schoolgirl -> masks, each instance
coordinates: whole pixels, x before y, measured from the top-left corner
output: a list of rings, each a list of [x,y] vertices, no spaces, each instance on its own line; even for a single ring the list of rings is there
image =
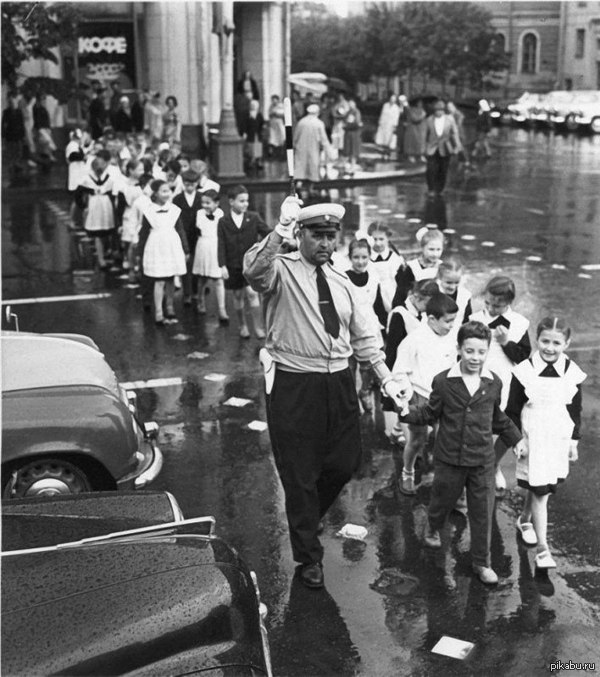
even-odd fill
[[[444,237],[442,232],[436,228],[427,230],[423,228],[418,232],[417,237],[422,252],[415,258],[408,261],[395,275],[396,287],[392,305],[394,307],[402,304],[406,298],[412,282],[427,279],[436,279],[444,246]]]
[[[395,277],[397,272],[404,264],[404,259],[390,245],[389,239],[391,234],[389,229],[383,222],[377,221],[370,224],[367,231],[373,242],[371,258],[371,270],[379,283],[384,307],[388,314],[392,307],[392,301],[396,286]]]
[[[187,239],[180,220],[181,209],[171,203],[172,194],[168,184],[160,179],[151,182],[152,202],[144,211],[141,230],[139,236],[139,249],[142,260],[143,274],[154,282],[153,298],[156,324],[160,326],[177,322],[174,310],[174,277],[185,275],[188,252]],[[163,300],[165,304],[165,312],[163,312]]]
[[[571,340],[571,331],[563,319],[546,316],[537,327],[537,349],[532,356],[516,366],[513,371],[506,412],[523,433],[524,449],[518,456],[516,477],[518,485],[527,491],[525,502],[516,525],[526,545],[536,546],[535,564],[538,569],[556,568],[556,564],[549,550],[547,539],[547,505],[550,494],[555,493],[558,484],[565,480],[569,471],[569,461],[577,461],[582,403],[582,384],[587,375],[565,354]]]

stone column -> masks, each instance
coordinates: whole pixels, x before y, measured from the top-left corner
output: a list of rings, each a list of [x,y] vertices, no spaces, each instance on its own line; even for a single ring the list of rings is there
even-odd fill
[[[238,132],[235,117],[233,104],[234,96],[234,72],[233,35],[235,28],[233,22],[233,0],[223,0],[219,5],[218,9],[221,13],[219,18],[220,26],[218,26],[220,39],[221,57],[221,113],[219,125],[219,133],[215,141],[215,147],[212,159],[218,178],[243,178],[243,141]],[[215,11],[215,3],[213,3],[213,11]]]

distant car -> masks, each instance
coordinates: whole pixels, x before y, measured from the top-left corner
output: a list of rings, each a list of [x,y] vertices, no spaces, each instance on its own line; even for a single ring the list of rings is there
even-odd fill
[[[268,638],[265,625],[266,607],[261,602],[256,577],[235,551],[214,534],[215,520],[211,516],[184,520],[176,500],[165,492],[119,492],[3,501],[2,511],[2,638],[1,669],[3,677],[21,677],[25,675],[118,675],[155,676],[212,675],[222,677],[272,675]]]
[[[2,492],[3,498],[76,493],[92,491],[142,488],[156,478],[162,468],[163,458],[157,443],[158,426],[152,422],[141,425],[136,418],[135,394],[126,392],[118,383],[116,376],[93,341],[87,337],[76,335],[49,335],[3,332],[1,338],[2,366]]]
[[[544,95],[526,92],[515,101],[507,105],[507,109],[513,122],[518,123],[525,123],[531,120],[532,111],[541,107],[543,101]]]
[[[569,114],[567,118],[567,125],[572,129],[583,127],[587,127],[595,134],[600,134],[600,91],[590,90],[575,91],[571,102]]]

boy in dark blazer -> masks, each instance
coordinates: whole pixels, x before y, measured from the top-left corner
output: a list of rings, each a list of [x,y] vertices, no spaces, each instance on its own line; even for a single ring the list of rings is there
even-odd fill
[[[506,445],[520,447],[522,436],[518,429],[500,408],[501,384],[500,378],[484,367],[491,340],[491,330],[481,322],[468,322],[458,330],[459,363],[435,376],[428,404],[418,407],[410,407],[409,414],[399,416],[402,422],[425,425],[440,421],[434,445],[434,477],[428,514],[429,527],[424,539],[426,545],[433,548],[442,547],[439,532],[466,486],[468,512],[471,534],[471,548],[473,569],[483,583],[494,584],[499,581],[497,575],[490,566],[490,545],[495,496],[494,479],[495,456],[492,435],[497,433]]]
[[[234,307],[239,320],[240,334],[241,338],[249,338],[250,334],[244,310],[244,297],[246,297],[252,318],[256,338],[265,338],[259,295],[249,285],[243,275],[243,257],[247,250],[269,233],[270,229],[257,212],[248,212],[249,200],[248,190],[243,185],[236,185],[228,191],[229,211],[218,222],[218,263],[222,270],[225,288],[232,290]]]
[[[198,280],[192,273],[194,254],[198,237],[196,222],[197,213],[201,208],[201,194],[198,190],[200,176],[194,170],[186,170],[181,174],[184,190],[173,197],[173,203],[181,209],[180,220],[187,238],[190,254],[187,263],[187,272],[183,280],[183,304],[189,307],[192,303],[192,298],[197,301],[198,291]]]

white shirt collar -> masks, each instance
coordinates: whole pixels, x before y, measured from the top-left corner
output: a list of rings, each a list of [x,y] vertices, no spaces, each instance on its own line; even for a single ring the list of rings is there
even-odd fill
[[[463,376],[460,367],[460,360],[452,366],[447,375],[447,377],[455,377],[462,378]],[[487,378],[493,381],[493,374],[488,368],[484,366],[479,376],[482,378]]]
[[[244,213],[238,214],[232,211],[231,212],[231,218],[237,228],[241,228],[244,220]]]
[[[410,314],[417,318],[418,318],[420,314],[423,318],[423,313],[417,310],[413,303],[411,302],[409,298],[407,298],[405,302],[405,305]]]
[[[554,367],[559,376],[563,376],[565,372],[566,368],[567,359],[564,353],[560,355],[556,362],[552,363],[549,363],[543,360],[538,350],[532,355],[532,363],[536,374],[539,375],[549,364]]]

